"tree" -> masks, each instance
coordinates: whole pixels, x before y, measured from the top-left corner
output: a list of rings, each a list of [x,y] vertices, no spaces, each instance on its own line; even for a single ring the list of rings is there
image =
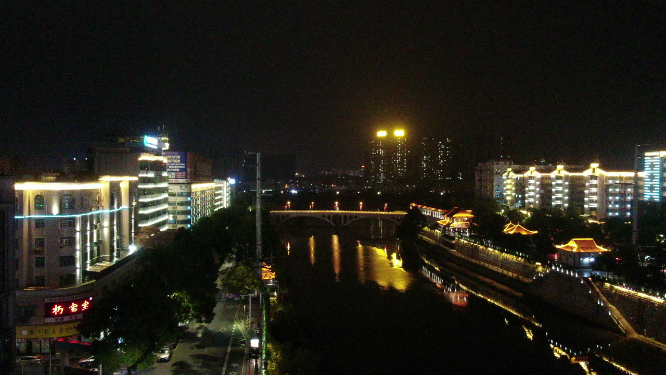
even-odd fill
[[[507,219],[499,213],[499,206],[495,200],[491,199],[478,199],[475,203],[473,209],[474,217],[473,222],[476,226],[476,232],[482,236],[492,239],[499,239],[503,234],[503,229],[507,222]]]
[[[256,269],[251,264],[241,264],[235,266],[227,271],[223,277],[222,282],[222,287],[231,293],[244,294],[250,294],[257,290],[263,289],[265,287],[263,283],[258,277]]]
[[[408,210],[407,215],[405,215],[396,230],[396,237],[403,239],[415,239],[420,231],[428,222],[426,218],[418,208],[413,207]]]

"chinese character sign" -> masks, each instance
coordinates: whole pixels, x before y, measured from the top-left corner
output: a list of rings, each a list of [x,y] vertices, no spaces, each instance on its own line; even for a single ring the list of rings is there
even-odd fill
[[[66,301],[50,302],[45,302],[45,317],[63,317],[80,314],[84,312],[90,308],[92,301],[92,297],[87,297],[78,299]]]

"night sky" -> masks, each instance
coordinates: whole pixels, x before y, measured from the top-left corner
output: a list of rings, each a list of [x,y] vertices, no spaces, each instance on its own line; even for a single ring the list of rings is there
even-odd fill
[[[666,7],[662,1],[475,1],[458,2],[440,1],[369,2],[199,1],[168,2],[152,1],[57,2],[5,1],[0,7],[0,120],[0,155],[18,155],[59,167],[63,156],[83,156],[86,142],[100,140],[107,134],[125,134],[166,124],[174,149],[192,151],[214,158],[243,150],[296,155],[302,172],[333,167],[360,167],[363,147],[379,127],[402,123],[409,134],[444,136],[476,141],[495,136],[510,135],[518,162],[540,157],[587,164],[598,156],[603,166],[632,167],[633,144],[666,141]]]

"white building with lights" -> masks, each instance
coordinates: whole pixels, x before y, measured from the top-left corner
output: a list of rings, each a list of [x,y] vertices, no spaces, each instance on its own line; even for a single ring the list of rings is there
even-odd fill
[[[559,165],[552,171],[538,171],[535,166],[524,172],[516,171],[510,168],[503,174],[503,192],[504,202],[511,208],[528,208],[557,207],[562,209],[577,208],[583,214],[599,218],[612,217],[623,217],[627,218],[631,216],[633,197],[635,186],[635,173],[624,171],[606,171],[599,168],[599,163],[592,163],[589,168],[581,172],[568,171],[564,165]],[[638,190],[642,188],[644,173],[638,172]]]
[[[131,194],[136,186],[138,178],[133,176],[120,177],[106,176],[97,181],[84,183],[26,182],[15,184],[17,203],[16,221],[17,225],[17,277],[19,289],[32,288],[58,288],[78,286],[87,280],[88,272],[113,263],[127,255],[129,247],[138,224],[134,218],[133,211],[135,197]]]
[[[666,172],[666,151],[655,151],[653,152],[645,152],[643,160],[643,168],[645,175],[643,198],[646,202],[650,202],[659,203],[663,202],[666,195],[666,182],[664,175]]]

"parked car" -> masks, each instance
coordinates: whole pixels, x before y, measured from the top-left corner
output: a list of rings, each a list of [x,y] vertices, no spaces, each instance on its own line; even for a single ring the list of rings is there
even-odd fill
[[[22,356],[18,358],[17,359],[17,364],[22,365],[29,363],[41,363],[44,359],[44,357],[40,355],[28,355],[26,356]]]
[[[168,346],[163,346],[160,350],[160,351],[155,354],[157,363],[158,362],[166,362],[170,361],[172,355],[172,351],[170,347]]]
[[[89,369],[90,368],[96,368],[100,365],[99,364],[98,360],[97,362],[94,356],[88,356],[90,357],[85,357],[79,360],[78,362],[80,367]]]

